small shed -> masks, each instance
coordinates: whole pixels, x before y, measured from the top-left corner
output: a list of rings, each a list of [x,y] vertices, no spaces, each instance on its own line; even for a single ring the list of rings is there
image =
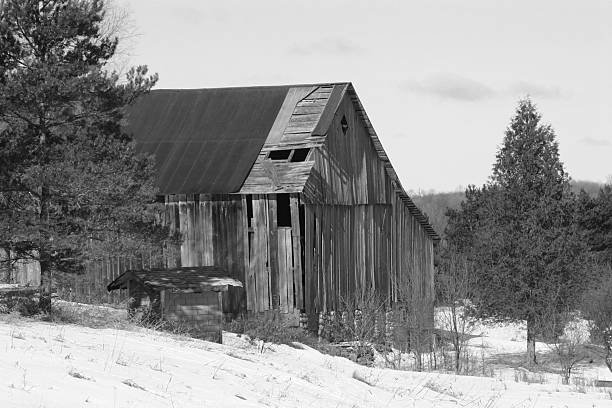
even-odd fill
[[[226,292],[230,286],[243,287],[241,282],[228,276],[222,269],[212,266],[203,266],[150,270],[128,270],[119,276],[107,286],[108,291],[120,289],[127,289],[129,294],[128,309],[129,316],[134,316],[137,310],[144,308],[155,316],[177,325],[183,325],[203,337],[220,342],[222,338],[221,334],[223,321],[222,292]]]

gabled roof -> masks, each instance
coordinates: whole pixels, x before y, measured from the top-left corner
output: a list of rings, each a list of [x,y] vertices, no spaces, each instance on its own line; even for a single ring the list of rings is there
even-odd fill
[[[234,193],[240,190],[267,139],[276,132],[281,134],[297,103],[316,88],[312,85],[168,90],[154,90],[137,101],[128,111],[126,131],[135,137],[137,152],[155,153],[158,171],[158,185],[162,194],[224,193]]]
[[[123,273],[107,286],[108,291],[119,289],[126,289],[129,281],[133,281],[155,291],[163,290],[167,290],[190,293],[195,292],[201,292],[205,290],[226,290],[228,286],[234,286],[243,287],[241,282],[228,276],[222,269],[212,266],[203,266],[201,267],[187,267],[168,269],[144,270],[129,270]]]

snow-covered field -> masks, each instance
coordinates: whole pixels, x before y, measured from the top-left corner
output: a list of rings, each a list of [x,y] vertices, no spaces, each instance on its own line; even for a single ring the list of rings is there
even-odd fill
[[[257,346],[231,333],[225,333],[223,345],[142,329],[93,328],[5,316],[0,321],[0,407],[104,407],[173,407],[178,408],[199,407],[545,407],[612,407],[612,389],[593,387],[593,379],[612,378],[600,363],[595,363],[580,368],[578,384],[562,385],[558,374],[541,375],[537,381],[517,381],[517,374],[524,371],[504,362],[504,358],[524,352],[524,330],[519,326],[480,327],[485,337],[472,339],[474,350],[485,349],[488,358],[497,357],[494,377],[476,377],[434,373],[421,373],[360,366],[344,358],[326,355],[306,346],[275,345],[261,355]]]

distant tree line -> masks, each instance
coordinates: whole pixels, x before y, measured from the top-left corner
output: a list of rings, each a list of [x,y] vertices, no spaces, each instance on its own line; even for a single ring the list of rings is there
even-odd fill
[[[428,217],[430,222],[434,227],[438,233],[443,235],[448,223],[448,217],[447,213],[448,209],[458,209],[461,203],[465,198],[465,190],[448,192],[438,192],[431,190],[424,192],[413,192],[409,195],[417,205]],[[599,192],[606,184],[590,181],[572,179],[570,182],[571,191],[576,194],[583,193],[590,197],[598,196]],[[611,180],[608,184],[612,184]]]

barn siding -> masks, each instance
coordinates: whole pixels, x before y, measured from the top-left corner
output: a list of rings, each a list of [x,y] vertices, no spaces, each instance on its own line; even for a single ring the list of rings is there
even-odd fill
[[[356,110],[350,95],[346,94],[343,99],[329,129],[325,143],[313,153],[314,166],[303,193],[306,206],[305,244],[306,256],[306,309],[307,313],[326,312],[337,308],[339,299],[346,299],[356,292],[374,288],[391,303],[401,301],[417,302],[421,308],[432,311],[424,316],[424,325],[433,326],[433,241],[402,198],[403,191],[391,177],[374,144],[362,117]],[[343,118],[349,127],[343,131]]]
[[[269,136],[251,170],[240,191],[241,194],[293,193],[301,192],[310,174],[313,165],[313,161],[273,163],[265,158],[270,151],[275,150],[319,147],[323,142],[324,136],[312,134],[321,119],[333,90],[333,85],[315,86],[307,95],[296,104],[281,135],[274,133]]]
[[[243,220],[243,201],[239,195],[200,195],[172,195],[166,196],[167,218],[170,228],[181,233],[183,240],[180,246],[180,258],[171,259],[174,266],[217,266],[221,268],[231,277],[245,283],[245,246],[244,237],[247,232]],[[231,288],[224,295],[223,301],[224,313],[236,313],[240,311],[245,301],[244,291],[239,288]]]
[[[236,195],[183,195],[167,196],[166,202],[168,219],[177,221],[170,226],[181,233],[183,239],[180,249],[180,266],[217,266],[225,270],[228,275],[245,283],[245,289],[230,288],[228,295],[224,295],[224,312],[236,314],[244,310],[258,312],[277,310],[290,313],[303,308],[302,238],[299,217],[299,196],[294,194],[289,197],[289,207],[285,209],[291,216],[291,226],[279,227],[277,223],[277,194]],[[252,202],[252,213],[248,220],[247,201]]]
[[[394,189],[390,178],[386,173],[384,163],[381,161],[361,118],[357,113],[349,96],[345,95],[330,127],[324,144],[313,153],[314,165],[304,190],[305,201],[309,203],[354,205],[361,204],[391,204]],[[348,128],[345,134],[342,128],[342,121],[345,117]]]

